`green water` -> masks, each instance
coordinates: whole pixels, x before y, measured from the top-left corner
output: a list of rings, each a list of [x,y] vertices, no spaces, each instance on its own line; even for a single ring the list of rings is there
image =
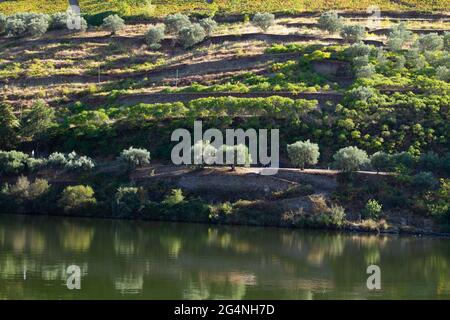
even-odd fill
[[[450,239],[358,235],[269,228],[231,227],[185,224],[67,218],[0,215],[0,299],[239,299],[377,299],[381,298],[398,299],[450,299]],[[366,285],[366,267],[372,263],[381,267],[381,290],[369,291]],[[69,265],[78,265],[81,270],[81,290],[68,290],[66,283],[67,275],[66,270]]]

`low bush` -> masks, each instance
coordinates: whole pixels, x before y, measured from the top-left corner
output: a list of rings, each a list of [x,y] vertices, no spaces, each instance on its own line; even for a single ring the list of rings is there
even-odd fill
[[[365,35],[365,30],[363,26],[359,25],[347,25],[343,26],[340,32],[341,37],[347,42],[352,43],[356,43],[362,41]]]
[[[161,25],[152,26],[146,31],[145,36],[146,42],[149,47],[154,50],[161,48],[161,46],[160,42],[164,39],[165,35],[165,26],[161,24]]]
[[[189,17],[183,14],[178,13],[176,14],[172,14],[165,17],[164,22],[164,23],[166,27],[166,31],[171,34],[178,34],[181,30],[190,26],[191,24]]]
[[[288,145],[287,148],[288,155],[291,162],[294,166],[299,167],[303,170],[306,164],[313,165],[317,164],[320,154],[318,145],[307,140],[308,141],[298,141],[293,144]]]
[[[201,25],[197,23],[193,24],[191,24],[191,25],[180,30],[179,35],[179,40],[185,49],[190,48],[196,44],[201,42],[205,39],[206,35],[205,31]]]
[[[270,27],[274,25],[275,21],[275,17],[273,14],[269,13],[259,13],[255,14],[252,20],[252,24],[253,24],[258,27],[263,31],[266,32]]]
[[[211,18],[208,17],[208,18],[201,19],[199,23],[203,28],[205,31],[207,36],[211,36],[217,28],[217,22]]]
[[[125,25],[124,20],[116,14],[112,15],[110,15],[103,20],[102,28],[111,32],[112,35],[114,35],[119,31],[123,29],[124,29]]]

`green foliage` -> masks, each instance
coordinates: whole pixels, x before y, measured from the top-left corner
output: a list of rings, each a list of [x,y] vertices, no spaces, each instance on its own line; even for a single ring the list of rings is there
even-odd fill
[[[141,208],[142,210],[143,203],[141,195],[142,191],[138,188],[134,187],[119,187],[114,197],[112,208],[113,215],[117,217],[127,217],[134,213],[137,213]]]
[[[345,210],[343,207],[335,205],[332,205],[330,209],[330,214],[331,224],[337,227],[342,227],[345,223],[346,219],[346,215]]]
[[[50,28],[54,30],[63,30],[68,28],[67,24],[68,14],[65,12],[57,12],[51,16],[51,21]]]
[[[7,18],[4,14],[0,13],[0,34],[4,33],[6,30],[6,24]]]
[[[339,150],[333,157],[334,158],[336,167],[341,170],[347,172],[357,171],[362,167],[368,164],[369,160],[367,154],[364,150],[361,150],[356,147],[350,146],[352,147],[346,147]]]
[[[58,202],[58,205],[67,213],[77,213],[84,212],[91,208],[97,204],[94,194],[94,190],[90,186],[78,185],[76,186],[69,186],[64,189]]]
[[[412,183],[413,187],[418,190],[423,191],[428,190],[432,190],[436,189],[439,185],[439,182],[434,176],[431,172],[421,172],[413,176]]]
[[[230,165],[234,168],[236,166],[242,166],[249,167],[252,162],[251,155],[247,146],[243,144],[236,145],[223,145],[217,152],[222,154],[223,158],[222,158],[224,163]]]
[[[192,158],[192,162],[193,164],[202,166],[205,165],[210,165],[216,163],[217,150],[214,146],[210,144],[210,141],[200,140],[195,143],[191,148]]]
[[[428,192],[425,197],[426,203],[427,208],[431,215],[440,218],[445,218],[450,221],[450,179],[440,179],[440,186],[438,190],[434,191]]]
[[[270,27],[274,25],[275,21],[275,17],[273,14],[269,13],[256,13],[253,17],[252,22],[255,26],[259,27],[262,31],[266,32]]]
[[[359,25],[344,25],[341,30],[340,33],[341,37],[347,42],[352,43],[356,43],[362,41],[365,35],[365,30],[363,26]]]
[[[55,113],[54,109],[50,107],[43,101],[39,100],[33,104],[31,110],[26,113],[21,120],[21,128],[20,132],[22,136],[31,139],[40,139],[46,136],[48,132],[51,128],[56,126],[55,117]]]
[[[130,168],[134,168],[145,165],[150,163],[150,153],[148,150],[144,149],[129,147],[131,148],[123,150],[118,159],[118,160],[124,163]]]
[[[438,66],[436,69],[436,78],[443,81],[450,82],[450,69],[445,66]]]
[[[164,23],[166,27],[166,31],[171,34],[178,34],[181,30],[190,26],[191,24],[189,17],[183,14],[177,13],[178,14],[174,14],[166,16],[164,20]]]
[[[164,39],[165,35],[165,25],[160,24],[162,25],[158,25],[152,26],[150,27],[145,34],[145,36],[146,42],[149,47],[154,50],[158,49],[161,47],[160,42]]]
[[[47,161],[48,165],[54,168],[60,168],[65,169],[71,171],[88,171],[92,170],[95,166],[94,162],[91,158],[84,156],[79,156],[74,150],[72,152],[66,155],[61,153],[55,152],[50,155]]]
[[[318,20],[318,25],[319,29],[324,30],[330,33],[331,34],[339,32],[342,29],[343,25],[343,21],[335,11],[327,11],[329,12],[322,13]]]
[[[173,189],[169,195],[165,197],[164,201],[163,199],[163,204],[168,206],[170,207],[181,204],[182,203],[185,201],[185,197],[183,194],[181,189]]]
[[[388,37],[387,45],[390,50],[395,51],[399,51],[403,49],[406,43],[412,40],[413,36],[412,32],[408,30],[407,29],[406,23],[402,22],[392,27]]]
[[[15,198],[13,199],[17,202],[36,200],[46,195],[50,191],[50,186],[47,180],[43,179],[37,179],[33,182],[31,184],[27,177],[19,176],[14,185],[7,185],[1,192]]]
[[[393,163],[392,165],[392,160],[390,155],[382,151],[381,151],[374,153],[370,158],[370,163],[372,168],[373,168],[378,172],[382,171],[386,171],[392,169]]]
[[[125,25],[124,20],[120,17],[118,15],[114,14],[115,15],[110,15],[103,20],[102,28],[111,32],[112,35],[116,34],[120,30],[124,29]]]
[[[13,111],[12,107],[6,104],[0,103],[0,149],[8,149],[14,147],[16,143],[18,138],[17,134],[20,123]]]
[[[287,150],[288,154],[290,160],[293,165],[304,169],[306,164],[313,165],[317,164],[320,154],[318,145],[310,142],[310,139],[305,141],[298,141],[294,143],[287,146]]]
[[[17,174],[21,173],[25,170],[27,162],[29,156],[26,154],[19,151],[0,151],[0,175]]]
[[[194,23],[189,26],[184,28],[180,30],[179,35],[179,40],[185,49],[190,48],[196,44],[200,43],[201,42],[205,39],[206,35],[205,31],[201,25],[197,23]]]
[[[218,24],[217,23],[214,19],[208,17],[208,18],[201,19],[199,23],[203,28],[205,31],[207,36],[211,36],[217,28]]]
[[[378,220],[382,211],[382,205],[377,202],[376,200],[372,199],[370,199],[366,204],[365,209],[364,207],[363,215],[365,218],[369,218],[374,220]]]
[[[444,46],[444,38],[436,33],[431,33],[429,34],[421,35],[417,40],[415,45],[423,52],[430,51],[442,50]]]
[[[30,35],[33,36],[38,37],[44,35],[47,31],[49,27],[50,23],[49,17],[47,16],[39,15],[33,18],[28,22],[27,29]]]

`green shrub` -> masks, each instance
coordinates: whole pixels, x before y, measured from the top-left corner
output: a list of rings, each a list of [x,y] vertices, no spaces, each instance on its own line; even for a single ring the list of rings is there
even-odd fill
[[[340,149],[333,157],[334,158],[336,167],[341,170],[347,172],[357,171],[364,166],[368,164],[369,160],[367,154],[364,150],[361,150],[356,147],[350,146],[352,147],[348,147]]]
[[[421,172],[413,176],[412,181],[412,186],[416,189],[421,191],[430,190],[434,190],[439,186],[439,182],[434,176],[431,172]]]
[[[6,24],[5,28],[6,32],[9,36],[13,36],[17,37],[26,35],[27,27],[26,22],[24,19],[17,17],[12,16],[8,18]]]
[[[222,154],[223,164],[231,165],[233,170],[234,170],[236,166],[242,166],[249,167],[252,162],[251,155],[247,146],[243,144],[237,145],[224,145],[217,151]]]
[[[444,38],[436,33],[431,33],[429,34],[423,35],[419,36],[419,37],[416,42],[416,46],[423,52],[441,50],[444,48]]]
[[[54,30],[63,30],[68,28],[67,26],[67,22],[68,16],[66,12],[58,12],[54,14],[53,14],[51,18],[50,28]]]
[[[14,147],[18,139],[18,129],[20,125],[19,121],[15,115],[11,106],[1,103],[0,104],[0,149],[8,149]]]
[[[436,78],[443,81],[450,82],[450,69],[445,66],[438,66],[435,71],[436,73]]]
[[[184,202],[185,198],[181,189],[172,189],[170,195],[166,196],[164,200],[163,199],[163,204],[169,206],[169,207],[173,206],[178,205]]]
[[[443,37],[444,50],[449,51],[450,51],[450,32],[445,32],[444,36]]]
[[[166,31],[171,34],[178,34],[181,30],[190,26],[191,24],[189,17],[183,14],[178,13],[176,14],[172,14],[165,17],[164,22],[164,23],[166,27]]]
[[[37,179],[31,184],[27,177],[21,176],[17,178],[15,185],[7,185],[2,191],[3,193],[13,197],[16,202],[20,202],[28,200],[36,200],[42,197],[48,193],[50,189],[50,186],[47,180],[43,179]]]
[[[91,186],[78,185],[76,186],[69,186],[64,189],[60,199],[57,204],[66,212],[83,212],[93,207],[97,202],[94,195],[94,191]]]
[[[287,150],[289,158],[291,162],[294,166],[299,167],[303,170],[306,164],[313,165],[317,164],[320,154],[318,145],[307,140],[308,141],[298,141],[294,143],[287,146]]]
[[[130,147],[131,148],[123,150],[118,159],[120,161],[124,163],[130,168],[134,168],[145,165],[150,163],[150,154],[149,150]]]
[[[146,42],[149,47],[154,50],[158,49],[161,47],[160,42],[164,39],[165,35],[165,25],[155,25],[157,26],[152,26],[146,31],[145,36]]]
[[[191,148],[192,159],[192,163],[195,165],[201,165],[199,166],[207,165],[211,165],[215,163],[216,162],[217,150],[214,146],[210,144],[210,141],[199,140]]]
[[[375,66],[368,64],[369,65],[362,66],[356,69],[356,77],[359,78],[369,78],[373,77],[376,73]]]
[[[207,36],[211,36],[217,28],[217,22],[211,18],[208,17],[203,19],[199,22],[205,31]]]
[[[124,20],[116,14],[112,15],[110,15],[103,20],[102,28],[111,32],[112,35],[114,35],[119,31],[123,29],[124,29],[125,25]]]
[[[337,227],[340,227],[344,225],[346,220],[346,215],[345,210],[343,207],[335,205],[332,205],[330,209],[331,224]]]
[[[136,213],[140,210],[142,206],[141,199],[138,188],[132,187],[119,187],[114,197],[113,205],[112,207],[113,215],[117,217],[127,217],[134,213]]]
[[[359,86],[359,87],[352,89],[348,92],[348,93],[352,100],[357,100],[366,101],[370,98],[375,95],[374,89],[367,87]]]
[[[23,172],[26,168],[27,161],[29,157],[28,155],[19,151],[0,151],[0,175],[9,174],[18,174]]]
[[[0,34],[4,33],[6,30],[6,25],[7,17],[1,13],[0,14]]]
[[[27,111],[21,120],[21,128],[20,132],[22,136],[31,139],[40,139],[44,137],[47,133],[50,128],[56,126],[55,117],[55,113],[54,109],[50,107],[43,101],[37,101],[28,112]]]
[[[382,211],[382,205],[377,202],[376,200],[372,199],[370,199],[366,204],[363,213],[363,217],[365,218],[369,218],[374,220],[378,220]]]
[[[79,156],[74,150],[72,152],[66,155],[62,153],[56,152],[52,153],[49,157],[47,161],[48,165],[54,168],[58,168],[65,169],[71,171],[87,171],[91,170],[95,167],[95,163],[91,158],[84,156]]]
[[[273,14],[269,13],[256,13],[253,18],[251,23],[258,27],[263,31],[266,32],[275,22],[275,17]]]
[[[346,25],[342,27],[340,34],[343,39],[347,42],[352,43],[354,43],[362,41],[365,35],[365,30],[363,26],[359,25]]]
[[[340,31],[343,26],[343,21],[335,11],[329,11],[322,14],[321,15],[318,20],[318,25],[319,29],[329,32],[331,34],[335,33],[339,31]]]
[[[30,35],[36,37],[38,37],[44,35],[47,31],[49,27],[50,23],[49,24],[49,19],[47,16],[39,15],[30,20],[27,25],[27,29]]]
[[[375,153],[370,157],[370,161],[371,167],[375,169],[377,172],[390,170],[393,166],[392,160],[390,155],[384,152],[380,151]]]
[[[387,45],[390,50],[394,51],[398,51],[402,50],[404,46],[407,42],[412,40],[413,36],[412,32],[408,30],[407,29],[406,23],[402,22],[392,27],[388,37]]]
[[[206,37],[206,33],[202,26],[200,24],[196,23],[195,24],[191,24],[191,25],[180,30],[179,35],[179,40],[185,49],[189,48],[193,46],[198,43],[202,42],[205,38]]]
[[[347,47],[344,51],[345,55],[346,55],[351,58],[359,57],[364,56],[369,57],[369,56],[373,50],[373,46],[368,45],[358,42],[360,43],[355,43]]]

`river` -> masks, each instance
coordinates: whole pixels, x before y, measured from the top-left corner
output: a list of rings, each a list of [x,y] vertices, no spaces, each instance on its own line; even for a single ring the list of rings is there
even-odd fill
[[[36,216],[0,215],[0,299],[408,299],[450,299],[450,239],[440,238],[383,236],[286,229],[156,222],[109,220]],[[366,286],[368,265],[380,266],[381,290],[369,290]],[[80,289],[69,289],[67,268],[73,264],[80,271]]]

